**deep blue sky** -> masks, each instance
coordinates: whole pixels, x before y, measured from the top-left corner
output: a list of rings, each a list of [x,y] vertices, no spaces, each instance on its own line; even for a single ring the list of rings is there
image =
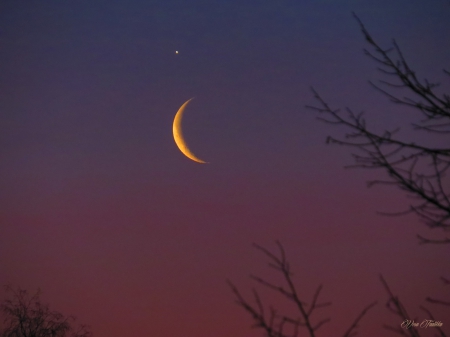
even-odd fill
[[[386,48],[395,37],[419,77],[442,82],[442,90],[448,91],[448,78],[441,73],[450,58],[450,4],[443,0],[353,1],[72,1],[4,1],[0,3],[0,133],[1,149],[0,180],[0,282],[43,291],[43,297],[50,305],[91,325],[96,336],[150,335],[155,336],[260,336],[244,312],[233,303],[234,298],[224,282],[229,277],[244,289],[250,289],[249,272],[266,274],[264,259],[250,248],[253,241],[274,248],[273,240],[282,240],[297,272],[297,281],[304,297],[309,299],[318,283],[324,283],[324,297],[335,304],[327,312],[333,319],[322,335],[341,334],[362,307],[377,298],[381,303],[360,327],[362,336],[381,336],[383,323],[400,324],[382,308],[385,296],[377,275],[382,272],[419,318],[423,315],[417,308],[425,297],[444,295],[439,279],[448,269],[448,247],[417,246],[416,232],[427,233],[415,217],[387,218],[376,215],[376,211],[400,211],[408,202],[400,192],[383,188],[367,190],[364,182],[383,173],[342,169],[352,161],[348,150],[324,145],[326,136],[342,131],[321,123],[304,107],[315,103],[309,88],[313,86],[334,106],[365,110],[372,127],[379,130],[402,125],[405,137],[413,114],[392,105],[366,82],[380,77],[373,62],[362,54],[366,43],[351,13],[356,12],[376,40]],[[172,122],[178,108],[192,96],[183,124],[185,136],[194,153],[212,164],[200,165],[183,156],[172,139]]]

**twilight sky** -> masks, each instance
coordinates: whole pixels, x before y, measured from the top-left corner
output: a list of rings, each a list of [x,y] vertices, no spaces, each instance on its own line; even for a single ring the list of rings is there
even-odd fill
[[[416,115],[394,106],[368,85],[367,80],[380,78],[373,63],[363,55],[364,39],[350,12],[355,11],[378,42],[386,48],[394,37],[419,76],[439,81],[449,93],[449,79],[441,73],[450,58],[450,4],[444,0],[345,0],[221,1],[217,0],[109,1],[28,1],[4,0],[0,2],[0,284],[13,284],[33,291],[39,287],[50,306],[91,326],[95,336],[134,336],[257,337],[262,333],[251,329],[251,319],[235,302],[225,280],[232,279],[249,298],[251,294],[250,272],[276,281],[278,276],[266,267],[266,259],[250,246],[254,242],[275,250],[274,240],[282,241],[296,273],[295,280],[302,296],[308,302],[318,284],[324,283],[323,299],[334,303],[316,319],[331,316],[331,322],[323,328],[321,336],[341,335],[364,306],[377,299],[380,304],[361,322],[360,335],[371,337],[388,335],[381,324],[401,325],[399,319],[388,314],[383,307],[386,297],[378,278],[380,272],[418,320],[426,318],[418,308],[426,296],[448,296],[438,277],[447,275],[450,261],[449,246],[418,246],[415,233],[429,234],[415,217],[388,218],[377,215],[376,211],[400,211],[409,204],[400,191],[381,187],[366,189],[366,180],[384,177],[382,172],[343,169],[352,160],[348,149],[325,145],[325,136],[344,132],[316,120],[317,115],[304,107],[315,103],[309,88],[313,86],[334,106],[366,111],[368,120],[376,131],[403,125],[403,136],[410,135],[407,122]],[[184,157],[173,142],[172,124],[176,111],[188,99],[195,96],[185,112],[183,128],[188,143],[194,153],[211,164],[200,165]],[[434,311],[449,332],[449,311]],[[266,302],[276,304],[278,298],[264,291]]]

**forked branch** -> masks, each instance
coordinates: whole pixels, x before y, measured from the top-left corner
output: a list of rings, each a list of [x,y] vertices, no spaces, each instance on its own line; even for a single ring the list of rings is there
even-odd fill
[[[264,287],[275,291],[283,298],[295,304],[297,315],[286,315],[281,313],[273,307],[269,307],[268,314],[263,304],[259,293],[253,288],[253,297],[254,305],[247,301],[232,282],[228,281],[230,287],[236,298],[237,304],[244,308],[251,316],[254,321],[254,327],[263,329],[269,337],[298,337],[300,328],[306,330],[310,337],[315,337],[318,330],[324,325],[330,321],[329,317],[318,320],[312,318],[313,313],[318,309],[330,306],[332,302],[320,302],[319,298],[323,285],[319,285],[312,298],[310,303],[301,300],[293,281],[293,275],[283,247],[278,241],[276,243],[279,251],[278,255],[273,253],[261,246],[254,244],[255,248],[263,253],[269,260],[269,266],[282,274],[283,281],[283,285],[275,284],[257,276],[251,276],[252,279]],[[343,337],[351,337],[356,335],[356,329],[360,321],[366,314],[376,303],[374,302],[364,308],[344,334]]]
[[[314,97],[319,105],[306,107],[319,112],[318,119],[329,124],[342,126],[348,130],[343,138],[328,137],[326,142],[350,147],[357,151],[353,154],[354,164],[348,167],[380,169],[387,173],[388,179],[369,181],[368,187],[379,184],[395,186],[406,193],[413,200],[407,210],[390,214],[392,215],[414,213],[431,229],[441,229],[441,236],[436,239],[426,238],[420,235],[418,237],[421,243],[450,243],[450,203],[448,173],[450,166],[450,147],[433,147],[402,139],[398,136],[399,127],[379,133],[370,130],[362,113],[357,114],[347,107],[345,115],[338,109],[333,108],[312,88]],[[450,143],[448,136],[450,132],[450,94],[439,95],[436,91],[438,84],[420,80],[408,64],[397,43],[393,40],[393,48],[383,49],[377,44],[358,17],[354,15],[372,51],[365,50],[365,54],[377,63],[378,69],[383,75],[395,79],[396,83],[382,80],[379,85],[371,83],[373,87],[388,97],[393,103],[403,105],[419,111],[423,118],[412,125],[414,130],[425,131],[447,137],[446,142]],[[393,91],[400,88],[410,93],[411,97],[397,96]],[[391,56],[392,52],[396,53],[396,57]],[[384,90],[381,86],[388,87]]]

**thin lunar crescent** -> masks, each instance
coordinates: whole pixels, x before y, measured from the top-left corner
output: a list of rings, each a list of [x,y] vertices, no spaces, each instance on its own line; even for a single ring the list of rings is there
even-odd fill
[[[200,163],[204,164],[208,162],[206,162],[200,159],[192,153],[192,152],[188,147],[183,136],[182,129],[182,119],[185,109],[187,105],[193,98],[191,98],[182,105],[179,109],[175,116],[173,124],[173,134],[175,142],[179,149],[185,156],[194,161]]]

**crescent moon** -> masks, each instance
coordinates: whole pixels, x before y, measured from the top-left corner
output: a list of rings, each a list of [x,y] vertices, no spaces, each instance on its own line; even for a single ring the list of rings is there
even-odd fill
[[[175,142],[180,151],[187,157],[195,162],[204,164],[208,162],[206,162],[195,156],[189,148],[183,136],[182,129],[182,119],[185,109],[187,105],[193,98],[191,98],[182,105],[177,112],[174,119],[173,124],[173,134]]]

